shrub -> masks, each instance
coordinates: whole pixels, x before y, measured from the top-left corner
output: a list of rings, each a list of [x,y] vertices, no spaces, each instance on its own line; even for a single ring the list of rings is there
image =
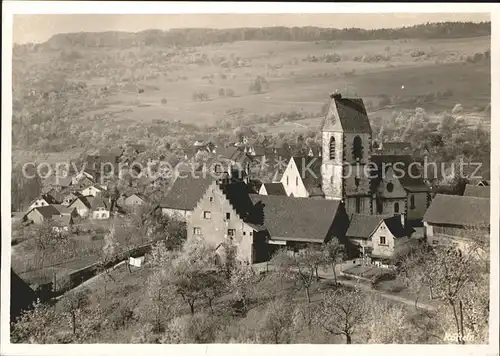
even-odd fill
[[[138,89],[138,92],[139,94],[144,93],[144,89],[140,88],[142,89]]]
[[[220,88],[218,92],[218,94],[220,97],[224,97],[225,95],[225,90],[222,88]]]
[[[167,99],[163,98],[161,100],[161,104],[165,105],[166,103],[167,105]]]
[[[235,95],[234,90],[229,88],[230,89],[226,89],[225,94],[228,97],[233,97]]]

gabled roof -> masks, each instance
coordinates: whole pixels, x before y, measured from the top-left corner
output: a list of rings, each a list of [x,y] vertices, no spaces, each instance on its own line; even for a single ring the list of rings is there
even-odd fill
[[[322,189],[322,181],[321,170],[322,160],[317,157],[307,157],[293,157],[294,161],[304,185],[308,192],[310,196],[324,196]]]
[[[374,215],[356,214],[352,214],[350,217],[349,226],[346,234],[348,237],[365,238],[369,238],[371,235],[384,219],[385,219],[391,216],[387,215]]]
[[[287,195],[282,183],[281,182],[279,183],[265,183],[263,184],[268,195],[278,195],[285,196]]]
[[[197,178],[191,176],[184,178],[179,177],[175,181],[171,189],[166,198],[163,199],[159,206],[163,208],[167,208],[185,210],[193,210],[209,186],[214,180],[209,174],[205,178],[201,177]]]
[[[48,206],[35,207],[27,213],[28,215],[31,211],[36,210],[45,218],[49,219],[52,218],[53,215],[60,215],[59,211],[53,206],[52,205],[48,205]]]
[[[330,109],[325,119],[323,126],[323,130],[328,130],[333,128],[331,116],[334,112],[332,106],[334,106],[338,114],[338,119],[344,132],[351,133],[372,133],[371,128],[367,113],[362,99],[358,98],[343,98],[337,94],[335,95],[331,95]]]
[[[398,238],[408,236],[414,231],[412,228],[403,226],[402,224],[400,215],[393,216],[389,215],[374,215],[356,214],[352,214],[350,218],[349,226],[345,236],[357,238],[370,238],[372,235],[383,221],[395,238]]]
[[[100,208],[103,208],[108,209],[110,206],[110,204],[101,197],[99,196],[94,197],[92,196],[86,196],[85,199],[89,202],[90,206],[90,209],[93,210]]]
[[[69,214],[76,208],[70,208],[67,206],[62,205],[58,204],[53,204],[52,206],[61,214]]]
[[[373,178],[371,182],[372,186],[372,191],[377,187],[385,172],[382,172],[383,169],[387,169],[388,166],[394,166],[395,174],[396,177],[404,188],[409,191],[428,191],[429,189],[423,179],[423,175],[418,169],[417,165],[409,165],[414,161],[411,155],[372,155],[371,162],[377,167],[377,178]]]
[[[258,226],[264,226],[269,232],[271,239],[300,241],[323,242],[328,235],[340,205],[340,201],[336,200],[321,200],[306,198],[295,198],[284,196],[262,195],[250,194],[250,198],[255,206],[251,217],[251,221]]]
[[[489,226],[490,222],[490,199],[467,196],[437,194],[432,201],[423,218],[424,221],[433,224],[455,225],[462,226]]]
[[[63,226],[67,226],[71,224],[73,220],[72,219],[71,215],[63,215],[59,216],[55,216],[53,217],[53,221]]]
[[[463,195],[466,196],[478,197],[483,198],[490,198],[490,187],[488,186],[479,186],[475,185],[467,184]]]

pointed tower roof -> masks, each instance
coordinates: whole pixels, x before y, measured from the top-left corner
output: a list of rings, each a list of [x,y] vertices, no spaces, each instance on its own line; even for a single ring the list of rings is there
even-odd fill
[[[329,108],[322,127],[322,131],[340,131],[350,133],[371,133],[371,127],[363,100],[359,98],[343,98],[340,93],[332,93],[330,96],[331,99]]]

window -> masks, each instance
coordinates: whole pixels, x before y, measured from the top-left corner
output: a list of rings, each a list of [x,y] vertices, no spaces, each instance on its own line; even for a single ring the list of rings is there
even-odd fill
[[[335,138],[333,137],[331,137],[329,147],[329,158],[333,160],[334,159],[335,159],[336,152],[335,151]]]
[[[230,213],[226,213],[226,220],[229,220],[230,218]]]
[[[413,209],[411,210],[415,209],[415,196],[413,195],[411,195],[410,200],[410,209]]]
[[[232,238],[233,237],[235,236],[235,229],[228,229],[227,232],[228,237]]]
[[[378,198],[376,202],[377,212],[379,214],[383,214],[383,204],[381,200],[379,199]]]
[[[203,215],[204,219],[211,219],[211,212],[209,211],[204,211]]]
[[[243,231],[243,235],[246,236],[246,231]]]
[[[356,213],[360,213],[361,209],[361,199],[360,197],[356,197]]]
[[[394,213],[399,213],[399,203],[395,203],[394,206]]]
[[[361,138],[358,136],[356,136],[353,141],[353,158],[356,160],[361,160],[363,155],[363,151],[362,142]]]
[[[386,187],[388,192],[389,192],[389,193],[393,191],[394,187],[393,183],[388,183]]]
[[[332,175],[330,178],[330,182],[333,186],[334,182],[334,178]]]
[[[250,233],[249,231],[249,235],[252,236],[253,234],[252,230]]]
[[[286,184],[289,185],[289,178],[287,175],[286,180]]]
[[[356,176],[354,180],[355,186],[358,187],[359,187],[360,181],[360,177],[358,176]]]
[[[201,228],[197,227],[194,227],[193,230],[193,234],[196,235],[201,235]]]
[[[297,176],[295,182],[296,180],[296,186],[298,186],[298,178]]]
[[[380,243],[381,245],[385,245],[386,244],[386,240],[385,236],[380,236]]]
[[[214,200],[213,196],[212,198],[211,196],[209,199],[210,202],[213,202]]]

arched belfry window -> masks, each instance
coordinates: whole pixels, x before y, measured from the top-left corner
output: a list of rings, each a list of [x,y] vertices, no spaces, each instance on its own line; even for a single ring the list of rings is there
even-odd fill
[[[361,138],[358,136],[356,136],[353,141],[353,155],[354,159],[359,160],[357,159],[361,160],[363,155],[363,151],[362,142]]]
[[[330,140],[329,149],[329,158],[331,159],[335,159],[336,151],[335,152],[336,148],[335,143],[335,138],[332,136]]]

